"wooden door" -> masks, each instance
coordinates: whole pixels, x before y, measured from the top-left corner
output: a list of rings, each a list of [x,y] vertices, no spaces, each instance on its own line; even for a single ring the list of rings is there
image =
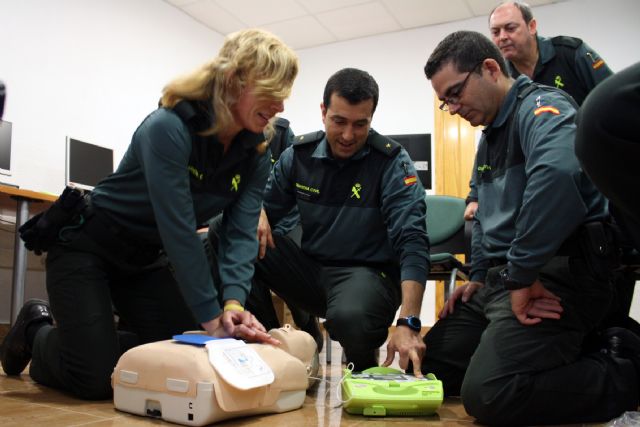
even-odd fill
[[[465,120],[456,115],[452,115],[439,109],[440,102],[434,93],[434,142],[435,160],[434,164],[435,194],[440,195],[446,195],[466,198],[469,191],[469,182],[473,166],[476,148],[476,134],[478,129],[473,127]],[[436,288],[436,317],[444,304],[444,286],[440,280]]]

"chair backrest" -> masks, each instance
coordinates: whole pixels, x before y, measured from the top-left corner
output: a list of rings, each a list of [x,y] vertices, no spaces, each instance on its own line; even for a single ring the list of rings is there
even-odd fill
[[[427,208],[426,222],[432,253],[438,252],[461,253],[466,253],[465,240],[465,221],[463,217],[466,206],[464,199],[456,197],[440,195],[426,195],[425,197]]]

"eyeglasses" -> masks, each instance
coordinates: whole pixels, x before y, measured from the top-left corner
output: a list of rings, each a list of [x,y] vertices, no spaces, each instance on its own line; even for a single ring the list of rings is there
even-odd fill
[[[467,84],[470,77],[476,70],[484,61],[484,60],[474,66],[472,70],[468,73],[466,77],[460,85],[454,90],[450,91],[450,95],[445,98],[439,107],[440,110],[445,112],[449,111],[449,106],[452,104],[458,104]]]

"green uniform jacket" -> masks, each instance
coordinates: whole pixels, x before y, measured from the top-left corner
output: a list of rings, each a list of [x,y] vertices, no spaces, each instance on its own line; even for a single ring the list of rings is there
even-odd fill
[[[254,269],[253,264],[258,248],[256,232],[263,193],[270,167],[269,154],[253,155],[256,145],[264,141],[264,135],[243,131],[236,138],[226,154],[222,157],[222,147],[215,137],[210,137],[211,145],[210,155],[217,171],[221,171],[221,181],[233,175],[236,181],[218,182],[218,188],[194,192],[190,180],[190,156],[192,149],[192,139],[188,128],[176,113],[171,110],[160,108],[149,115],[136,130],[129,147],[115,173],[105,179],[94,189],[92,199],[95,206],[141,241],[162,246],[175,270],[175,275],[186,301],[199,323],[210,320],[222,312],[202,243],[196,232],[196,227],[222,211],[224,215],[220,236],[219,257],[219,270],[223,292],[223,300],[234,299],[244,302],[248,293]],[[249,176],[234,175],[233,171],[247,161],[252,162]]]
[[[429,245],[426,229],[426,211],[425,194],[408,153],[395,142],[372,131],[364,147],[345,162],[337,161],[331,156],[324,131],[297,137],[295,145],[284,151],[273,169],[265,194],[265,208],[270,220],[276,222],[297,203],[303,232],[302,251],[322,262],[351,264],[384,263],[400,265],[401,280],[414,280],[425,284],[429,268]],[[371,147],[374,134],[381,143],[383,148]],[[306,155],[300,154],[304,143]],[[373,168],[377,171],[373,174],[369,168]],[[393,154],[382,152],[389,149]]]
[[[490,259],[507,258],[511,277],[520,283],[531,283],[538,277],[538,272],[556,253],[561,244],[584,222],[605,218],[606,202],[582,170],[574,153],[575,125],[576,110],[565,96],[551,89],[537,88],[524,98],[516,116],[511,120],[519,91],[531,81],[525,76],[520,76],[509,91],[495,119],[483,132],[476,159],[475,181],[478,191],[479,207],[475,217],[472,240],[472,280],[484,282]],[[509,141],[508,123],[516,127],[518,139]]]
[[[537,42],[539,54],[539,58],[533,73],[533,81],[561,89],[570,94],[580,106],[592,88],[614,73],[612,71],[598,53],[580,39],[566,36],[560,36],[549,38],[537,36]],[[512,77],[517,78],[520,74],[515,68],[512,63],[508,62]]]
[[[613,73],[598,53],[581,40],[577,38],[562,36],[548,38],[537,36],[537,42],[539,53],[539,58],[534,70],[533,81],[550,86],[556,87],[563,90],[573,97],[580,106],[588,94],[594,87]],[[472,175],[470,183],[470,191],[467,201],[477,201],[477,193]],[[507,61],[509,72],[514,79],[521,75],[511,62]]]

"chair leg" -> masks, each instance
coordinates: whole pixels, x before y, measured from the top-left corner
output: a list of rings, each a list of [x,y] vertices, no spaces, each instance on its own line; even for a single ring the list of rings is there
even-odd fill
[[[328,331],[324,330],[325,338],[325,342],[326,360],[326,364],[329,365],[331,364],[331,359],[332,345],[330,337]]]
[[[448,300],[455,290],[456,288],[456,281],[458,273],[458,269],[457,268],[453,268],[451,272],[450,277],[444,292],[445,301]]]

